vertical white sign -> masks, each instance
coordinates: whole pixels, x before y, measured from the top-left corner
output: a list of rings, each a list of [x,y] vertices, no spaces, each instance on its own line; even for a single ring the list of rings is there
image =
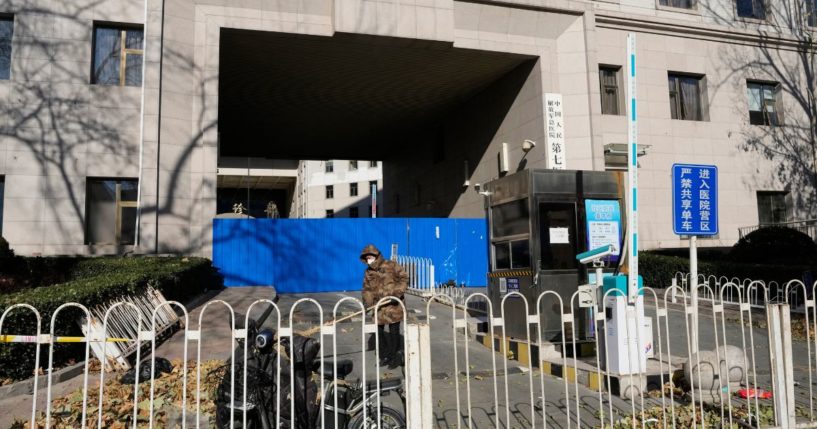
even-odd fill
[[[547,165],[549,169],[566,170],[566,156],[564,140],[564,123],[562,94],[545,93],[545,116],[547,136],[547,152],[548,160]]]
[[[630,303],[635,303],[639,294],[638,287],[638,216],[637,193],[638,184],[637,163],[637,123],[636,60],[636,40],[634,32],[627,35],[627,63],[628,101],[627,105],[628,115],[628,132],[629,136],[628,153],[628,168],[629,200],[627,205],[628,221],[628,246],[630,253],[628,260],[628,295]]]
[[[377,185],[372,183],[371,188],[371,217],[376,219],[377,215]]]

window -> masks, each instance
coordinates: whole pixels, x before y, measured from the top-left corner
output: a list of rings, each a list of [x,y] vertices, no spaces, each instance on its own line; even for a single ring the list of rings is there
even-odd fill
[[[326,199],[332,199],[334,196],[334,190],[333,185],[327,185],[326,188],[325,193]]]
[[[672,119],[699,121],[704,120],[704,116],[702,98],[703,91],[702,86],[703,77],[670,73],[668,77],[670,106]]]
[[[786,201],[789,192],[781,191],[757,191],[757,197],[759,225],[772,225],[782,223],[788,221],[788,213]]]
[[[358,183],[350,183],[349,194],[351,196],[358,196]]]
[[[10,79],[11,60],[13,25],[13,18],[0,16],[0,80],[6,80]]]
[[[529,243],[528,239],[521,239],[523,240],[507,241],[498,242],[494,244],[494,261],[495,269],[513,269],[530,268],[531,266]]]
[[[0,236],[2,236],[3,216],[4,192],[5,177],[0,175]]]
[[[94,27],[92,84],[102,85],[125,86],[142,86],[143,35],[142,27],[116,27],[99,25]]]
[[[359,208],[357,207],[351,207],[349,213],[349,217],[352,218],[358,218],[359,216]]]
[[[358,169],[358,162],[356,161],[349,161],[349,169],[350,171],[354,171]]]
[[[677,8],[690,9],[694,9],[696,6],[696,0],[659,0],[659,4],[662,6],[673,7]]]
[[[529,234],[530,230],[529,223],[529,211],[527,199],[520,199],[492,207],[491,211],[494,237],[502,237],[523,234]]]
[[[374,180],[376,181],[371,181],[369,182],[369,186],[370,192],[377,193],[378,181]],[[372,188],[374,188],[374,191],[372,191]]]
[[[747,86],[750,123],[754,125],[759,125],[774,126],[779,125],[779,116],[777,107],[779,92],[779,85],[775,83],[747,82]]]
[[[326,212],[326,218],[334,218],[334,210],[330,209],[327,209]]]
[[[138,182],[133,180],[109,179],[88,179],[86,187],[86,244],[132,245],[135,241]]]
[[[817,26],[817,0],[806,0],[807,4],[807,21],[809,26]]]
[[[625,113],[622,107],[622,101],[620,97],[619,87],[621,67],[609,66],[600,66],[599,68],[602,114],[613,115],[621,115]]]
[[[764,0],[737,0],[736,7],[736,12],[738,17],[762,20],[766,20],[766,12],[764,2]]]
[[[370,161],[370,168],[376,168],[378,165],[378,161]]]
[[[325,166],[325,172],[327,173],[331,173],[334,171],[333,162],[334,161],[326,161]]]

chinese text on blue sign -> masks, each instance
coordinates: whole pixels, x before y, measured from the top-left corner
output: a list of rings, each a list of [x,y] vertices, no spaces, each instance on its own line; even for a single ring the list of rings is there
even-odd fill
[[[673,192],[673,229],[676,234],[683,235],[718,235],[717,184],[717,167],[708,165],[674,164],[672,172]]]

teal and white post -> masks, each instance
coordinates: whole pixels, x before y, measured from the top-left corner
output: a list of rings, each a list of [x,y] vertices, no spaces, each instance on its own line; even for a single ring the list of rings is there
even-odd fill
[[[628,259],[628,299],[630,304],[634,304],[638,296],[639,291],[638,284],[638,215],[637,192],[638,188],[637,155],[637,113],[636,62],[636,37],[634,33],[629,33],[627,37],[627,68],[628,98],[627,109],[629,142],[628,147],[628,169],[629,201],[627,205],[628,233],[628,248],[630,252]]]

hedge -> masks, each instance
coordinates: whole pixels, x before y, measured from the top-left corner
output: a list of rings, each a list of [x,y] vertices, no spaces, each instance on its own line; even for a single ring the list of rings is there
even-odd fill
[[[783,265],[743,264],[724,260],[698,260],[698,274],[721,276],[725,276],[729,278],[736,277],[741,279],[749,278],[754,280],[775,281],[781,284],[793,279],[802,279],[804,274],[809,271],[817,274],[817,267],[811,266]],[[661,255],[643,251],[639,255],[639,274],[643,277],[645,285],[656,288],[662,288],[669,287],[673,278],[677,272],[689,273],[689,259],[679,257]]]
[[[175,258],[132,257],[128,258],[82,258],[74,262],[70,277],[74,279],[64,283],[34,288],[0,296],[0,314],[11,305],[19,303],[28,303],[40,312],[42,321],[41,328],[43,333],[49,333],[52,314],[61,305],[67,302],[77,302],[89,308],[123,296],[137,293],[150,286],[162,292],[168,300],[184,300],[205,290],[221,287],[221,279],[209,260],[201,258]],[[0,380],[7,378],[18,379],[30,377],[34,368],[35,347],[28,344],[5,344],[0,347]],[[18,309],[9,314],[3,323],[2,334],[34,335],[37,329],[36,320],[29,310]],[[59,313],[56,325],[56,335],[82,335],[77,321],[85,315],[78,308],[67,308]],[[85,344],[60,344],[55,347],[54,365],[56,369],[72,360],[80,361],[84,359]],[[48,347],[41,347],[41,364],[47,363]]]

